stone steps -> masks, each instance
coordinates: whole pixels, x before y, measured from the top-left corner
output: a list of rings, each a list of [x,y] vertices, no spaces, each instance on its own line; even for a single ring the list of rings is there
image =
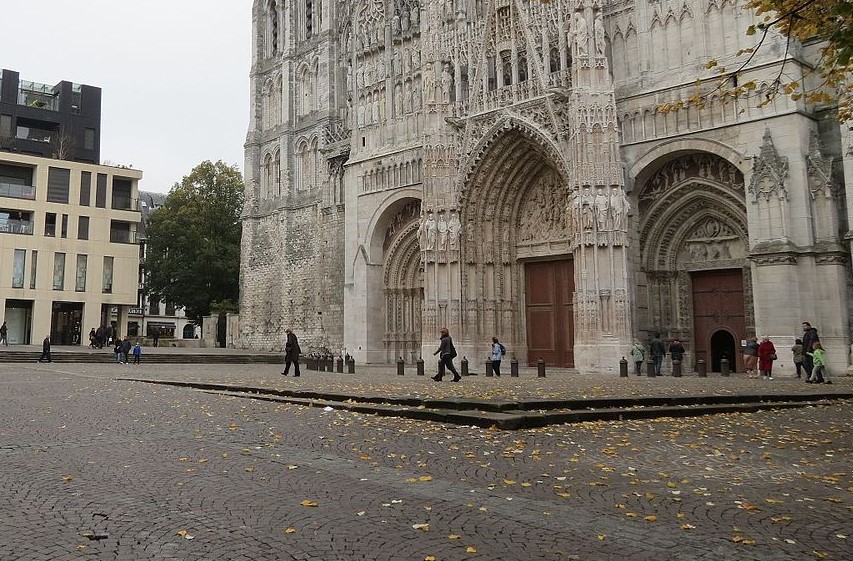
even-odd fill
[[[166,352],[144,353],[141,359],[143,363],[168,364],[283,364],[283,359],[281,355],[264,354],[170,353]],[[115,355],[111,353],[63,351],[64,352],[52,352],[52,361],[56,363],[115,363]],[[0,351],[0,363],[27,363],[36,362],[41,352],[12,350],[10,351]]]

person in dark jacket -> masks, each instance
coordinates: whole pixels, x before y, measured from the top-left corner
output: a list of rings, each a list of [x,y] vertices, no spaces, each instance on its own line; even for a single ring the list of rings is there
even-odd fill
[[[655,375],[660,376],[664,356],[666,352],[664,344],[660,337],[660,333],[655,333],[654,338],[650,341],[649,348],[650,355],[653,361]]]
[[[129,360],[129,355],[132,348],[132,344],[129,340],[127,336],[121,341],[121,358],[123,364],[128,364]]]
[[[296,335],[290,329],[286,329],[285,332],[287,336],[285,347],[285,368],[281,375],[287,376],[292,363],[295,369],[294,377],[300,377],[300,369],[298,359],[301,352]]]
[[[52,362],[51,351],[51,343],[50,338],[48,335],[43,341],[43,347],[41,355],[37,362],[42,362],[46,359],[48,363]]]
[[[453,359],[457,354],[448,330],[446,327],[440,330],[440,345],[438,349],[433,355],[439,355],[438,374],[431,379],[439,382],[442,380],[446,369],[454,374],[453,382],[459,382],[461,377],[453,364]]]
[[[676,362],[674,361],[682,362],[685,353],[685,349],[683,345],[680,341],[676,339],[671,344],[669,348],[669,353],[671,357],[671,361]]]
[[[804,356],[803,357],[803,367],[807,374],[806,379],[811,378],[814,367],[813,357],[812,352],[814,343],[820,342],[817,330],[811,326],[809,322],[802,322],[803,335],[802,340]]]

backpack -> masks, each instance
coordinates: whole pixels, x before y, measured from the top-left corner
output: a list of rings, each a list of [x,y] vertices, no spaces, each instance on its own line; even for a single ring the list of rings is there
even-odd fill
[[[499,343],[498,342],[500,349],[501,354],[503,357],[506,353],[506,350],[503,344]]]

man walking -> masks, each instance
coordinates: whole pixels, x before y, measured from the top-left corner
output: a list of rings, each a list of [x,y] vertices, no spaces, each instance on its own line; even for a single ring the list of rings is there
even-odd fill
[[[440,330],[441,335],[439,348],[433,355],[439,355],[438,373],[432,379],[438,382],[442,381],[446,369],[454,374],[453,382],[459,382],[461,377],[455,368],[452,361],[457,355],[452,339],[449,335],[449,330],[445,327]]]
[[[46,359],[48,363],[52,363],[51,350],[51,345],[50,336],[48,335],[43,341],[43,347],[41,355],[38,361],[40,363]]]
[[[0,344],[3,344],[8,347],[8,332],[7,323],[5,320],[0,327]]]
[[[291,329],[286,329],[285,332],[287,336],[285,347],[285,368],[281,375],[286,376],[288,375],[292,363],[294,365],[295,369],[294,377],[300,377],[300,369],[298,359],[301,352],[296,335],[292,331]]]

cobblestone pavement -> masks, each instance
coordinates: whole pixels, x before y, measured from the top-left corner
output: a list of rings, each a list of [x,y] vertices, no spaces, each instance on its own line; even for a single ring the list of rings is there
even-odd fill
[[[116,380],[117,375],[306,387],[325,385],[339,389],[411,394],[526,395],[646,394],[673,392],[734,392],[790,386],[787,391],[811,391],[811,387],[794,381],[764,382],[742,379],[623,379],[586,376],[508,379],[467,379],[461,384],[439,384],[413,376],[397,378],[387,372],[353,377],[305,372],[300,380],[278,378],[275,365],[174,367],[55,364],[0,365],[0,560],[173,560],[533,560],[756,560],[851,559],[853,480],[851,465],[853,403],[843,402],[826,407],[628,423],[589,423],[507,432],[389,418],[216,395],[195,390]],[[850,380],[840,380],[830,389],[850,387]]]

